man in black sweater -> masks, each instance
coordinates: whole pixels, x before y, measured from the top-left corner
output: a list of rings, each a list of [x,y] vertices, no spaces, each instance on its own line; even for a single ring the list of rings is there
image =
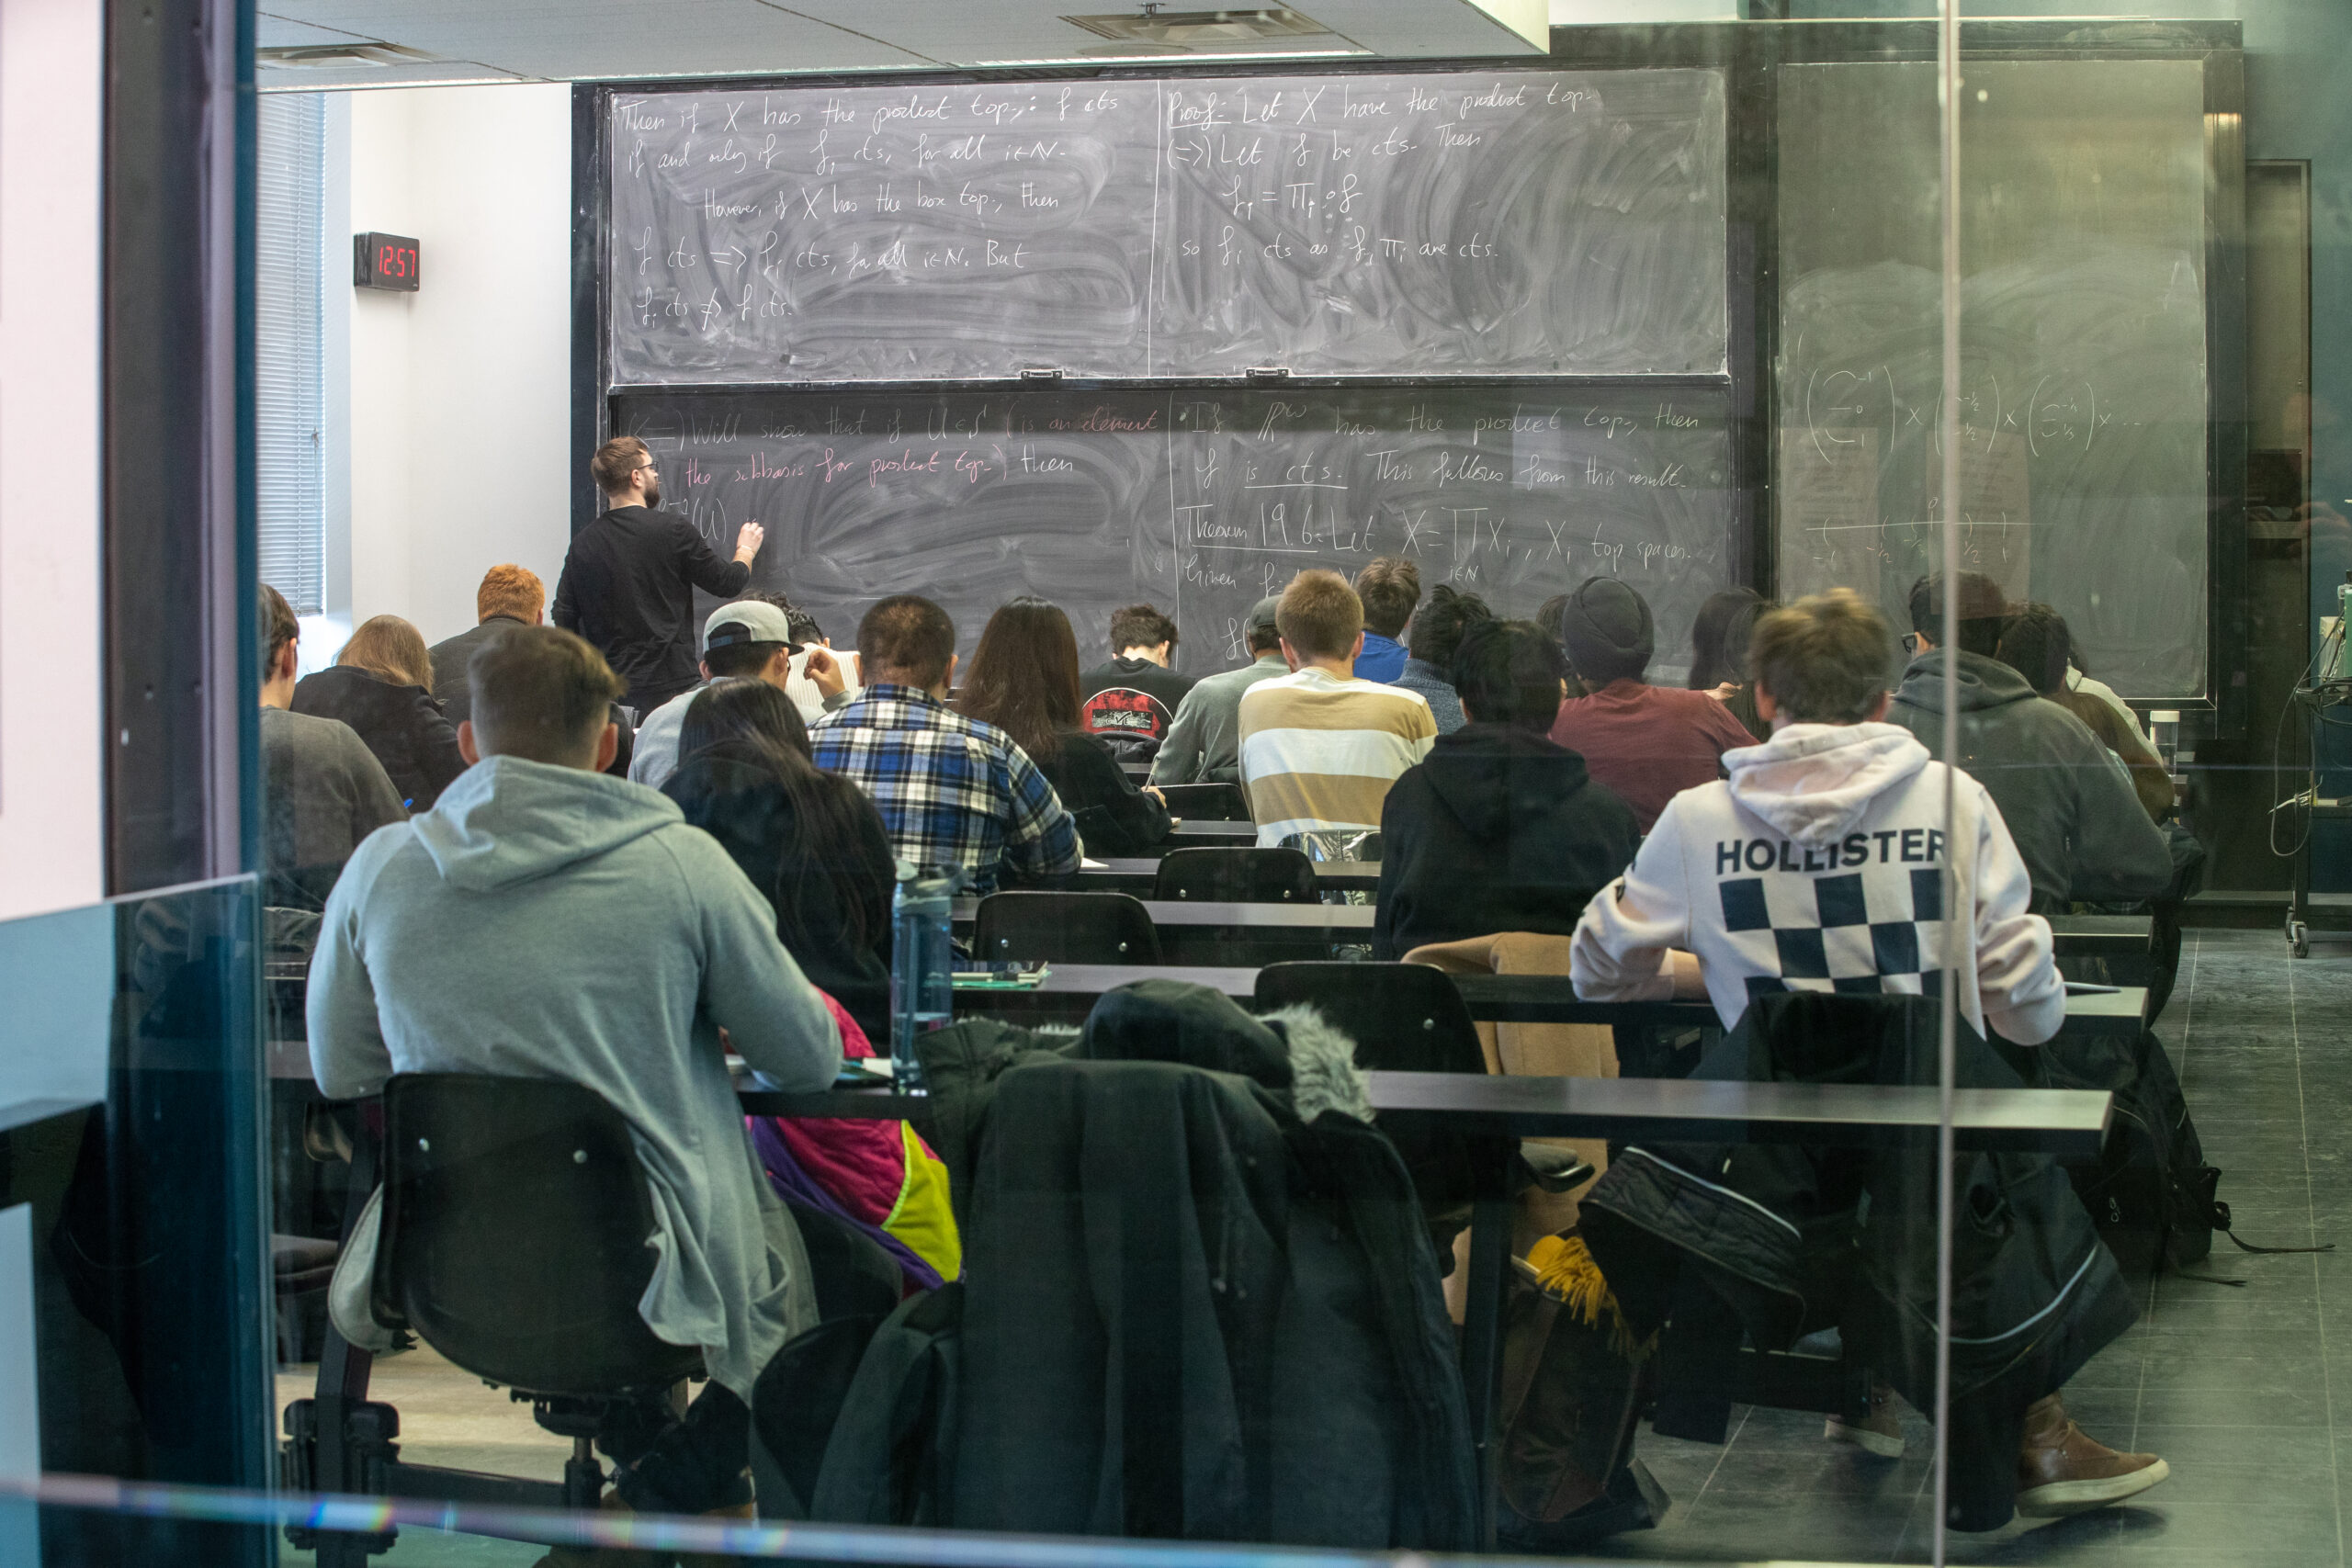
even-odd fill
[[[657,466],[644,442],[624,435],[601,446],[590,466],[609,509],[575,536],[560,579],[553,615],[557,626],[575,632],[599,649],[629,688],[624,701],[642,716],[697,683],[693,609],[695,588],[726,599],[741,595],[751,581],[751,566],[765,536],[759,523],[747,523],[739,530],[733,561],[722,560],[691,523],[658,510],[662,495]]]

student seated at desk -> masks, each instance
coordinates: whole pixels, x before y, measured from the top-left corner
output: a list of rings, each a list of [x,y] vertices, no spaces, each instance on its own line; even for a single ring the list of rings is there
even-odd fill
[[[1546,738],[1562,700],[1565,664],[1555,641],[1530,621],[1485,621],[1473,626],[1461,638],[1449,672],[1467,722],[1438,738],[1426,759],[1399,777],[1385,800],[1374,958],[1394,961],[1417,947],[1504,931],[1571,933],[1589,899],[1630,863],[1639,840],[1631,811],[1612,791],[1590,780],[1581,758]]]
[[[846,705],[845,680],[837,661],[821,647],[797,655],[788,614],[764,597],[752,597],[718,607],[706,621],[700,683],[641,718],[628,774],[631,781],[660,789],[680,761],[680,735],[689,706],[713,682],[736,678],[755,679],[775,687],[799,705],[795,684],[815,684],[824,707]],[[806,676],[799,674],[806,658]]]
[[[2031,1046],[2048,1041],[2064,1022],[2065,1000],[2047,921],[2028,912],[2033,891],[2023,863],[1985,787],[1966,774],[1956,779],[1906,730],[1885,722],[1894,644],[1884,619],[1847,590],[1770,612],[1757,624],[1750,663],[1759,715],[1775,728],[1773,739],[1728,757],[1729,779],[1683,792],[1668,804],[1622,880],[1592,900],[1574,935],[1570,972],[1579,998],[1649,1001],[1704,993],[1730,1030],[1758,994],[1790,991],[1931,994],[1948,960],[1957,976],[1956,1007],[1971,1029]],[[2016,1506],[2028,1515],[2109,1504],[2153,1485],[2169,1472],[2157,1456],[2110,1451],[2079,1431],[2052,1392],[2028,1409]],[[1900,1452],[1900,1430],[1880,1390],[1868,1421],[1832,1420],[1829,1435],[1882,1452]],[[1968,907],[1946,912],[1941,903],[1947,864]],[[1944,807],[1948,786],[1953,802],[1949,838]]]
[[[510,562],[489,568],[477,589],[477,625],[428,649],[433,682],[432,694],[453,729],[470,716],[469,665],[472,655],[482,643],[514,627],[543,625],[546,595],[543,582],[535,573]],[[630,777],[634,732],[643,716],[616,703],[610,709],[610,720],[619,727],[620,743],[613,762],[604,771],[616,777]]]
[[[695,694],[678,736],[682,761],[661,787],[689,823],[715,836],[775,908],[777,934],[811,984],[833,997],[871,1038],[888,1040],[894,862],[880,817],[863,792],[844,779],[816,769],[798,707],[783,691],[763,680],[733,679],[716,682]]]
[[[1280,598],[1277,617],[1282,650],[1294,673],[1258,683],[1244,694],[1239,707],[1241,773],[1261,847],[1278,847],[1289,834],[1358,833],[1377,828],[1385,796],[1395,779],[1428,754],[1437,730],[1427,703],[1419,694],[1355,676],[1355,660],[1365,645],[1363,606],[1345,579],[1327,570],[1299,571]]]
[[[682,1420],[624,1462],[616,1491],[634,1510],[750,1513],[749,1407],[757,1376],[786,1341],[818,1321],[807,1258],[790,1214],[774,1198],[752,1152],[724,1059],[720,1030],[751,1066],[790,1092],[814,1092],[830,1085],[841,1064],[840,1034],[830,1012],[775,936],[775,913],[724,850],[659,794],[598,773],[618,739],[605,714],[621,685],[601,656],[573,634],[522,627],[475,653],[473,712],[459,741],[477,762],[430,813],[374,834],[354,857],[329,904],[307,1004],[312,1067],[322,1092],[338,1100],[376,1093],[394,1072],[467,1072],[560,1078],[594,1089],[628,1119],[655,1200],[660,1258],[640,1308],[649,1329],[670,1343],[700,1346],[711,1380]]]
[[[265,906],[276,910],[320,911],[351,854],[377,829],[406,819],[401,797],[382,766],[355,731],[339,720],[291,712],[299,658],[299,621],[279,591],[265,583],[258,587],[257,620],[262,657],[259,722]],[[311,921],[271,919],[272,942],[308,953]]]
[[[1084,853],[1100,858],[1139,855],[1166,838],[1171,822],[1165,799],[1155,788],[1138,789],[1123,770],[1109,740],[1084,728],[1077,646],[1070,623],[1062,609],[1040,598],[1023,595],[998,608],[984,629],[956,705],[961,714],[1001,729],[1027,753],[1076,821]]]
[[[972,873],[971,891],[981,896],[995,890],[1004,869],[1028,880],[1076,872],[1080,862],[1075,822],[1031,757],[999,728],[959,713],[946,701],[957,660],[953,621],[940,606],[917,595],[897,595],[871,606],[858,626],[857,653],[865,686],[846,706],[825,715],[810,728],[816,765],[859,784],[878,808],[897,858],[916,865],[962,866]]]
[[[1560,609],[1560,636],[1571,671],[1585,691],[1563,703],[1550,739],[1583,757],[1593,777],[1623,797],[1645,834],[1675,794],[1718,779],[1723,752],[1755,743],[1752,737],[1724,705],[1705,693],[1649,685],[1644,678],[1654,651],[1655,629],[1649,606],[1640,594],[1616,578],[1588,579]]]
[[[2012,606],[2004,621],[1996,657],[2024,678],[2039,696],[2074,714],[2129,771],[2135,793],[2153,821],[2161,824],[2175,804],[2175,789],[2160,758],[2132,725],[2100,697],[2071,687],[2071,633],[2064,617],[2049,604],[2029,603]]]
[[[1170,733],[1175,712],[1195,682],[1170,668],[1180,636],[1173,621],[1150,604],[1133,604],[1113,612],[1109,625],[1113,659],[1080,674],[1082,729],[1105,740],[1119,761],[1151,761]]]
[[[1283,658],[1276,617],[1279,595],[1260,599],[1244,622],[1243,636],[1252,663],[1199,679],[1177,705],[1172,725],[1152,762],[1149,781],[1155,785],[1239,782],[1238,706],[1243,694],[1258,682],[1285,674],[1290,669]]]
[[[334,666],[300,679],[292,696],[293,713],[339,720],[351,728],[377,758],[411,811],[429,810],[442,790],[466,770],[453,728],[432,695],[433,673],[427,649],[416,626],[397,615],[375,615],[356,628],[338,654]]]
[[[1466,720],[1451,677],[1451,667],[1464,633],[1474,625],[1493,619],[1490,609],[1479,596],[1459,592],[1448,584],[1439,584],[1416,614],[1408,628],[1408,654],[1402,671],[1392,683],[1421,694],[1429,704],[1441,738],[1461,728]]]
[[[2141,805],[2124,766],[2073,713],[2040,697],[2026,678],[1996,657],[2008,611],[1998,585],[1981,574],[1962,571],[1951,581],[1957,598],[1959,648],[1939,649],[1933,640],[1943,634],[1945,581],[1940,573],[1920,578],[1910,591],[1908,607],[1919,650],[1904,673],[1887,716],[1932,749],[1940,747],[1944,720],[1944,676],[1947,660],[1957,662],[1959,752],[1953,761],[1985,787],[2029,871],[2038,912],[2065,912],[2072,899],[2125,901],[2154,897],[2166,892],[2175,873],[2169,846]]]

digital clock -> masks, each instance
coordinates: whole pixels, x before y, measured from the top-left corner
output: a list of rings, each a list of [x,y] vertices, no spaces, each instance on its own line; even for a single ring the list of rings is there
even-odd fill
[[[354,286],[379,290],[413,292],[420,288],[420,243],[414,238],[376,232],[356,233],[354,240]]]

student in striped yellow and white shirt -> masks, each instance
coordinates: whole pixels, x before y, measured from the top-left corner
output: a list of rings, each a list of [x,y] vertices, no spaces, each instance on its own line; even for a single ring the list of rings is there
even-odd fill
[[[1427,702],[1416,692],[1353,677],[1353,664],[1363,645],[1363,604],[1345,579],[1328,570],[1300,571],[1280,598],[1276,618],[1282,651],[1293,673],[1260,682],[1244,694],[1239,705],[1240,772],[1262,847],[1275,846],[1293,832],[1377,829],[1386,795],[1396,778],[1429,754],[1437,728]]]

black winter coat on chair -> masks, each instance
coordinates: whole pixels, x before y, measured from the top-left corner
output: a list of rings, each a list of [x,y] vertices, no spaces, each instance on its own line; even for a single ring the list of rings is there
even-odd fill
[[[963,1284],[904,1304],[867,1349],[828,1447],[811,1512],[820,1519],[1042,1533],[1245,1540],[1372,1549],[1477,1550],[1480,1522],[1474,1449],[1434,1257],[1404,1167],[1371,1121],[1348,1041],[1302,1008],[1254,1021],[1226,998],[1198,987],[1148,980],[1106,994],[1077,1042],[976,1021],[923,1037],[933,1108],[922,1127],[948,1166],[966,1250]]]

